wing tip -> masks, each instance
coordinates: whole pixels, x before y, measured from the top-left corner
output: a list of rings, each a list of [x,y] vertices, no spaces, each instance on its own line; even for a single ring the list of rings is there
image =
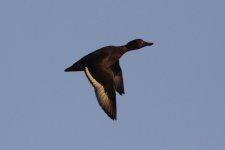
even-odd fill
[[[116,119],[117,121],[117,115],[116,110],[112,112],[109,111],[100,104],[101,107],[108,116],[110,118],[115,121]]]
[[[126,93],[125,92],[123,89],[122,89],[116,89],[116,90],[121,96]]]
[[[117,119],[117,117],[112,115],[106,114],[114,121],[118,120]]]

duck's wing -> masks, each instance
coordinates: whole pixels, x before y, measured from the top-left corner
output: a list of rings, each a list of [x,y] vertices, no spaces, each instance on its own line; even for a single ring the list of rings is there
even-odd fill
[[[122,71],[118,60],[116,63],[115,63],[110,67],[113,73],[114,77],[114,82],[116,90],[120,95],[125,94],[124,87],[123,78]]]
[[[102,108],[105,112],[111,119],[116,120],[117,115],[116,104],[116,97],[113,79],[113,76],[111,70],[100,66],[92,66],[90,67],[85,67],[85,73],[90,82],[93,86],[94,87],[96,96],[99,103]]]

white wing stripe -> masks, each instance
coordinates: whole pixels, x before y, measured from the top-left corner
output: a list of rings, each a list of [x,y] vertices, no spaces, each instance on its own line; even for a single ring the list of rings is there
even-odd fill
[[[96,80],[95,79],[90,73],[88,68],[86,67],[85,66],[85,71],[87,76],[95,88],[96,92],[96,96],[97,96],[101,105],[103,105],[103,107],[105,107],[108,111],[112,111],[110,109],[110,101],[108,96],[105,91],[103,86]]]

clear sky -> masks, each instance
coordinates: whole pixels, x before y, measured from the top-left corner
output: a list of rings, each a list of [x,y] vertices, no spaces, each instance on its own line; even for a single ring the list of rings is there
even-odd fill
[[[225,0],[138,0],[134,1],[126,0],[115,0],[111,1],[103,0],[88,1],[84,0],[0,0],[0,66],[1,70],[0,87],[0,150],[7,150],[98,150],[102,149],[113,150],[117,149],[138,150],[225,150]],[[102,110],[98,104],[92,87],[83,72],[71,73],[65,73],[64,69],[88,53],[101,47],[109,45],[122,45],[135,38],[142,38],[147,41],[152,41],[155,45],[125,54],[120,61],[123,71],[126,95],[122,96],[117,95],[118,121],[112,121]]]

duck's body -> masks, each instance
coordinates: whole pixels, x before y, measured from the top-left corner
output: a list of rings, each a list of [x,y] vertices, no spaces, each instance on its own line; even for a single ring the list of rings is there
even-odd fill
[[[66,71],[84,71],[85,67],[89,67],[89,66],[94,64],[95,65],[99,64],[101,65],[105,65],[105,67],[109,67],[115,63],[117,61],[118,61],[121,56],[125,53],[127,48],[126,48],[123,46],[108,46],[99,49],[85,56],[75,63],[70,67],[65,70]]]
[[[121,95],[125,93],[124,90],[122,72],[121,68],[119,64],[119,60],[122,55],[128,51],[138,49],[143,47],[146,46],[152,45],[154,43],[149,43],[144,41],[140,39],[136,39],[123,46],[110,46],[104,47],[93,52],[85,56],[75,63],[70,67],[64,70],[67,72],[72,71],[85,71],[85,73],[90,82],[93,86],[95,89],[96,96],[98,100],[99,103],[103,109],[112,120],[116,119],[116,97],[115,90]]]

